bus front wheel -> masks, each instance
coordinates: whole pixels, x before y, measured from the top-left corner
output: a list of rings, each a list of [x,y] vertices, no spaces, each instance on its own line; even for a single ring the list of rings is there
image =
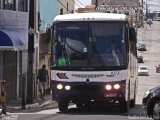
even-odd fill
[[[68,101],[60,101],[62,100],[58,101],[58,105],[59,111],[64,112],[66,112],[68,109]]]
[[[129,111],[129,102],[123,101],[121,101],[120,104],[120,110],[125,113]]]

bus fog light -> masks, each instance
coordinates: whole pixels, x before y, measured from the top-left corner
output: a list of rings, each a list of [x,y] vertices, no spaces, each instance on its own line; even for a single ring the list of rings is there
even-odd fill
[[[114,89],[119,89],[120,87],[120,85],[119,84],[115,84],[114,87]]]
[[[70,90],[71,87],[68,85],[66,86],[65,87],[66,90]]]
[[[106,90],[111,90],[112,88],[112,86],[110,85],[106,85],[105,89],[106,87]]]
[[[63,85],[62,84],[58,84],[57,87],[57,89],[61,90],[63,87]]]

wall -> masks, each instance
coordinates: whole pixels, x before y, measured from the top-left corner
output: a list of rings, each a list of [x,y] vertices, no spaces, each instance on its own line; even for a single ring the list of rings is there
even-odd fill
[[[28,30],[28,13],[26,12],[15,11],[7,10],[0,10],[0,30],[1,28],[5,29],[9,29],[24,30]]]

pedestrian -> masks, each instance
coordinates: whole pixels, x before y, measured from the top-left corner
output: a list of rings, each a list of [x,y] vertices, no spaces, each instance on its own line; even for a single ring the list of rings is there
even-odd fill
[[[41,99],[45,100],[44,99],[46,90],[49,82],[49,78],[48,71],[46,68],[46,66],[47,65],[43,64],[41,69],[39,69],[37,78],[38,88],[39,86],[39,91]]]

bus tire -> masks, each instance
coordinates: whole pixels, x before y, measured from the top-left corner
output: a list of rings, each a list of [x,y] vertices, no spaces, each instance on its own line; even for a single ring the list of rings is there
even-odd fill
[[[128,112],[129,110],[129,102],[123,101],[121,101],[120,106],[120,110],[124,113]]]
[[[63,112],[67,112],[68,108],[68,101],[58,101],[58,105],[59,111]]]
[[[130,101],[130,107],[133,108],[135,107],[135,98],[131,100]]]
[[[136,84],[135,82],[134,93],[134,97],[131,101],[130,99],[130,106],[131,108],[135,107],[136,95]]]

